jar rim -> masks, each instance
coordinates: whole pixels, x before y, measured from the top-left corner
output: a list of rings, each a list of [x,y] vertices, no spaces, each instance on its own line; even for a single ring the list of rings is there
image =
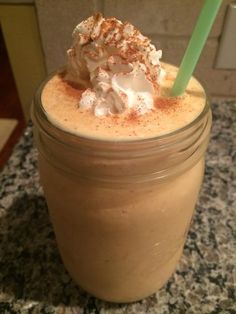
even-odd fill
[[[125,145],[146,144],[150,144],[157,141],[168,140],[173,138],[188,131],[204,118],[210,109],[210,105],[209,96],[205,89],[204,84],[197,79],[197,80],[203,87],[206,97],[204,107],[200,114],[194,118],[191,122],[178,129],[171,132],[167,133],[161,135],[138,139],[105,139],[88,136],[81,135],[77,134],[61,129],[57,125],[52,123],[48,118],[47,114],[42,104],[42,99],[41,97],[43,89],[53,76],[63,71],[66,67],[62,67],[48,75],[47,78],[42,81],[37,90],[35,94],[33,106],[36,106],[36,109],[41,116],[51,128],[51,125],[57,131],[66,136],[68,136],[72,139],[78,139],[86,141],[92,144],[96,142],[104,145],[107,144],[112,144],[112,143]],[[59,140],[58,139],[55,135],[55,139]],[[45,133],[47,131],[44,129]],[[64,145],[66,143],[63,141]],[[52,136],[52,134],[49,135]]]

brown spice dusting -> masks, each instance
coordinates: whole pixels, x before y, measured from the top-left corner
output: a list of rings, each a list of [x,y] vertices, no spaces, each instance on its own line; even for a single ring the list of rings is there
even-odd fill
[[[157,97],[154,102],[155,108],[160,110],[167,111],[174,110],[177,108],[175,107],[179,105],[180,98],[178,97]]]
[[[117,115],[113,115],[112,114],[111,119],[112,124],[118,124],[119,122],[119,116]]]
[[[139,116],[138,112],[134,109],[133,108],[126,118],[127,122],[131,122],[138,123],[139,121]]]

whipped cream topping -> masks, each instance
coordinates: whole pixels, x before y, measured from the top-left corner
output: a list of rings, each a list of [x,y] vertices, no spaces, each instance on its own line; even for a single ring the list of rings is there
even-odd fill
[[[135,108],[139,114],[143,114],[152,109],[155,95],[159,94],[159,84],[164,74],[159,61],[162,55],[162,51],[156,49],[149,39],[141,34],[134,26],[127,22],[123,23],[115,18],[109,18],[105,19],[101,14],[96,14],[77,25],[72,34],[73,40],[73,45],[67,52],[68,57],[67,72],[67,79],[81,85],[86,89],[83,93],[80,101],[79,106],[83,108],[91,108],[96,116],[102,116],[112,114],[121,113],[128,109]]]

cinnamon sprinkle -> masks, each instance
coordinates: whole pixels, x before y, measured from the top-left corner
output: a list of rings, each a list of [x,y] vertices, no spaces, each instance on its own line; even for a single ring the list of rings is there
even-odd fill
[[[111,118],[112,124],[118,124],[119,122],[119,116],[117,115],[112,115]]]
[[[178,105],[179,105],[179,101],[180,101],[179,97],[157,97],[154,102],[154,104],[155,108],[161,110],[166,111],[175,110]]]
[[[129,114],[128,113],[127,119],[126,117],[127,122],[135,122],[135,123],[139,122],[139,116],[138,112],[134,109],[133,108]]]

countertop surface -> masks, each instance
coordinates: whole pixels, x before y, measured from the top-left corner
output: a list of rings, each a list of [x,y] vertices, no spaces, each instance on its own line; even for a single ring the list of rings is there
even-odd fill
[[[230,102],[212,105],[214,118],[212,134],[206,160],[206,167],[205,178],[182,258],[175,273],[168,282],[160,291],[146,299],[136,303],[119,305],[104,302],[89,295],[83,291],[71,280],[60,259],[52,227],[49,218],[46,204],[39,181],[36,158],[37,154],[32,142],[32,127],[29,125],[14,151],[12,156],[0,175],[0,313],[93,313],[97,314],[146,313],[156,313],[160,314],[169,313],[236,313],[236,169],[235,165],[236,133],[236,103]]]

